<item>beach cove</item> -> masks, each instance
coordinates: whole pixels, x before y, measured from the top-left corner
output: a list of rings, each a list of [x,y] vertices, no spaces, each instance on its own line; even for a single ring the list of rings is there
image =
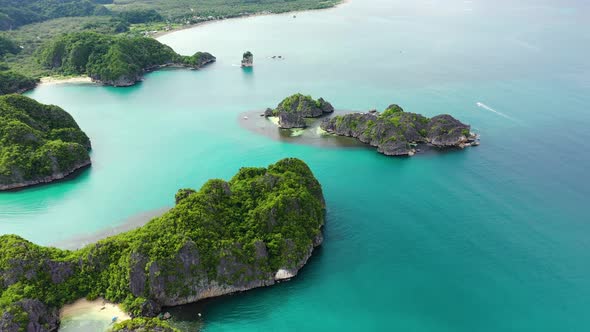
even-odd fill
[[[102,299],[98,299],[91,301],[85,299],[81,299],[73,303],[65,306],[60,310],[60,316],[61,324],[59,330],[63,332],[90,331],[105,331],[111,326],[113,322],[119,322],[127,320],[131,318],[128,314],[123,311],[118,305],[106,302]]]
[[[408,4],[402,1],[371,0],[350,2],[331,10],[226,20],[164,35],[158,39],[185,55],[204,49],[217,57],[217,62],[199,71],[165,69],[146,75],[144,81],[128,89],[85,84],[42,85],[26,94],[44,103],[54,103],[70,113],[93,141],[92,166],[72,180],[0,195],[0,233],[14,233],[40,244],[58,244],[115,230],[135,216],[172,206],[174,194],[179,188],[198,187],[209,178],[230,178],[241,166],[264,166],[286,156],[305,159],[323,186],[328,210],[324,245],[295,279],[275,286],[170,309],[174,322],[188,331],[196,325],[206,331],[304,330],[377,331],[387,330],[440,331],[588,330],[590,323],[585,314],[590,294],[587,234],[590,230],[582,207],[590,194],[587,174],[590,158],[577,147],[588,139],[590,73],[584,57],[590,44],[589,5],[574,1],[486,1]],[[330,99],[336,109],[359,110],[374,108],[382,110],[393,102],[428,116],[446,112],[472,125],[482,135],[482,145],[476,149],[421,155],[406,159],[387,158],[370,149],[310,146],[274,140],[242,128],[240,113],[263,109],[298,91]],[[243,51],[254,53],[254,68],[247,72],[238,67]]]

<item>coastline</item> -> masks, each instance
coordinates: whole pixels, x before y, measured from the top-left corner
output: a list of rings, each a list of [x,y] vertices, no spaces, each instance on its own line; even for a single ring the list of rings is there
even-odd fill
[[[190,29],[209,24],[223,21],[228,20],[233,20],[244,19],[261,16],[278,15],[286,15],[294,13],[300,13],[318,11],[331,10],[340,7],[341,5],[349,3],[352,0],[340,0],[340,2],[331,7],[324,8],[310,9],[288,11],[275,13],[276,12],[260,12],[247,14],[228,18],[216,19],[209,20],[187,25],[181,27],[175,28],[165,31],[159,31],[151,35],[152,38],[157,39],[166,35],[176,32],[184,30]]]
[[[75,84],[95,84],[90,77],[86,76],[60,77],[62,76],[48,76],[40,78],[38,86],[45,85],[54,85],[70,83]]]
[[[157,40],[159,38],[172,33],[197,27],[227,20],[232,20],[245,19],[258,16],[281,15],[288,15],[294,13],[300,13],[316,11],[331,10],[339,7],[350,2],[352,0],[341,0],[332,7],[289,11],[275,13],[273,12],[262,12],[247,14],[239,16],[227,18],[209,20],[171,29],[167,31],[159,31],[149,36]],[[36,87],[45,86],[67,84],[95,84],[99,85],[102,83],[93,81],[90,77],[84,75],[67,77],[56,75],[58,76],[47,76],[39,78],[39,80],[36,86],[19,91],[18,93],[23,93],[35,89]],[[177,66],[164,65],[154,69],[146,70],[146,73],[168,67],[175,67]]]
[[[7,191],[17,191],[25,189],[31,187],[43,185],[58,181],[69,179],[74,177],[87,168],[91,167],[91,159],[89,158],[88,160],[76,165],[70,170],[60,173],[53,174],[44,178],[34,180],[24,181],[19,183],[15,183],[3,185],[0,185],[0,192]]]

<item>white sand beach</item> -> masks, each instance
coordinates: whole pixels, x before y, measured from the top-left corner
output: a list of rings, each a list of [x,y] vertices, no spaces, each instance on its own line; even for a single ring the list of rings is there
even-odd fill
[[[46,77],[42,77],[40,80],[40,84],[43,85],[64,84],[67,83],[93,83],[91,78],[87,76],[64,77],[55,77],[50,76]]]
[[[116,304],[110,303],[100,298],[92,301],[84,299],[77,300],[73,303],[64,306],[60,311],[60,315],[61,325],[59,329],[60,332],[72,332],[77,331],[98,332],[107,331],[112,324],[113,317],[117,317],[116,322],[119,322],[130,319],[130,316],[126,313]]]

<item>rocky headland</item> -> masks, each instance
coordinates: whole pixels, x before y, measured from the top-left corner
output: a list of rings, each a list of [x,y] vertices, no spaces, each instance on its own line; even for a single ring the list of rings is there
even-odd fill
[[[317,118],[334,112],[333,106],[322,98],[316,100],[309,96],[298,93],[288,97],[281,101],[275,109],[267,109],[263,116],[270,117],[274,116],[278,117],[278,121],[279,127],[284,129],[301,128],[307,127],[306,118]]]
[[[144,37],[132,37],[113,35],[108,35],[85,31],[62,35],[44,44],[37,53],[37,61],[45,67],[60,75],[85,75],[91,78],[94,82],[106,85],[121,87],[133,85],[140,81],[145,73],[165,67],[175,66],[198,69],[217,60],[214,56],[206,52],[198,52],[191,56],[183,56],[178,54],[168,46],[162,44],[155,39]]]
[[[325,205],[321,187],[306,164],[299,159],[287,158],[265,168],[242,168],[230,181],[210,180],[199,190],[182,189],[177,193],[175,207],[140,228],[105,239],[79,250],[73,251],[39,246],[15,235],[0,235],[0,327],[1,331],[14,332],[31,328],[35,331],[54,331],[59,322],[56,310],[66,303],[85,297],[102,297],[111,302],[120,303],[133,317],[156,317],[163,306],[181,305],[207,298],[275,284],[278,280],[292,278],[304,266],[314,250],[323,241],[322,228],[324,221]],[[135,320],[122,327],[127,332],[145,323]]]
[[[329,133],[356,138],[361,141],[377,148],[378,152],[391,156],[411,156],[419,151],[418,144],[426,144],[438,148],[461,148],[479,144],[477,135],[471,132],[469,125],[464,124],[447,114],[440,115],[430,118],[415,113],[405,112],[400,106],[393,104],[381,113],[374,111],[363,113],[353,113],[342,115],[338,115],[323,121],[320,127]]]
[[[69,114],[57,106],[41,104],[30,98],[14,94],[0,96],[0,191],[20,188],[50,182],[64,178],[82,168],[89,166],[91,162],[89,154],[91,147],[90,140]]]

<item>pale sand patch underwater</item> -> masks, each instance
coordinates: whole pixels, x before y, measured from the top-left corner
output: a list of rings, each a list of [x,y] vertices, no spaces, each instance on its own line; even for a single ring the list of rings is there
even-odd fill
[[[79,249],[85,246],[111,236],[126,232],[135,229],[144,225],[152,219],[161,215],[168,211],[171,207],[164,207],[148,211],[137,214],[126,219],[123,222],[116,226],[93,233],[86,234],[74,237],[67,240],[54,243],[51,245],[59,248],[72,250]]]
[[[119,305],[107,302],[101,298],[91,301],[84,299],[77,300],[73,303],[64,306],[60,311],[60,315],[61,325],[59,329],[60,332],[66,332],[83,331],[92,332],[107,331],[112,324],[113,317],[117,317],[116,322],[119,322],[131,319],[129,315],[122,310]]]
[[[252,132],[266,136],[278,141],[300,144],[316,146],[327,148],[366,148],[365,144],[351,137],[344,137],[330,134],[321,129],[320,125],[323,119],[333,115],[326,116],[322,118],[306,119],[308,127],[304,129],[300,128],[290,129],[279,129],[278,117],[262,117],[263,111],[251,111],[240,114],[238,121],[242,127]]]

